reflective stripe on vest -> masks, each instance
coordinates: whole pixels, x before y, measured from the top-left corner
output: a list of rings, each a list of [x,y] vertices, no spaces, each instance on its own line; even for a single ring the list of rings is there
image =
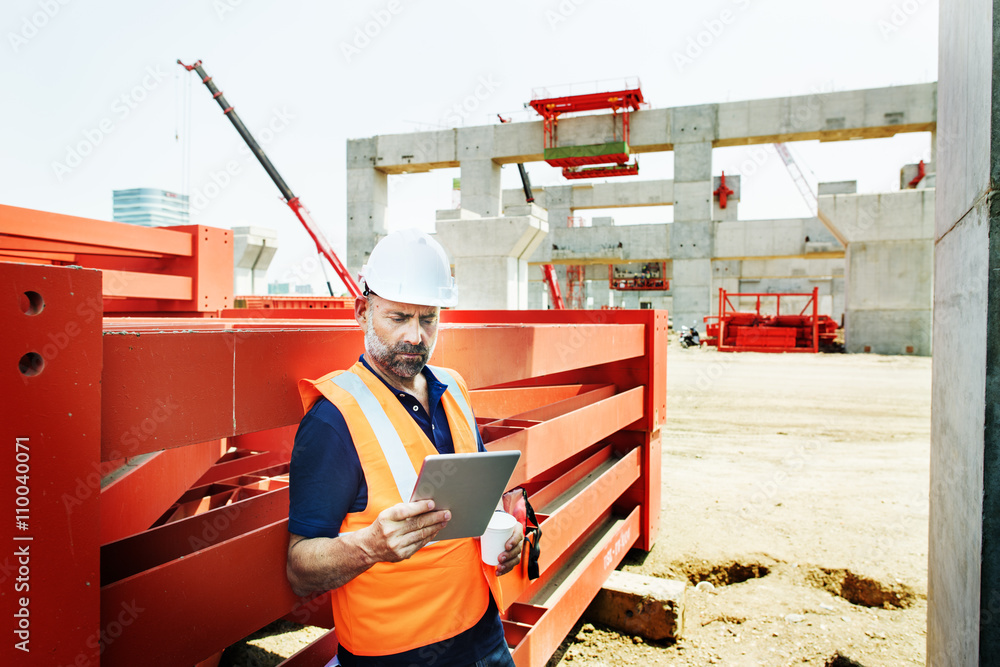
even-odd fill
[[[388,464],[400,498],[405,502],[409,500],[416,485],[417,476],[406,450],[397,431],[376,397],[362,379],[354,373],[346,372],[335,377],[331,381],[347,392],[355,399],[369,423],[377,439]],[[451,394],[460,408],[474,436],[478,431],[472,411],[456,379],[442,367],[428,367],[437,378],[447,385],[447,392]]]
[[[345,372],[333,378],[332,382],[346,391],[355,399],[372,428],[388,464],[396,487],[403,502],[409,501],[417,480],[417,475],[397,431],[376,397],[362,379],[352,372]]]

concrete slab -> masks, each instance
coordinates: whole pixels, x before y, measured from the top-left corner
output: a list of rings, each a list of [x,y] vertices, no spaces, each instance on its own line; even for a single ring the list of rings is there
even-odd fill
[[[584,614],[587,619],[610,626],[628,635],[638,635],[653,640],[678,639],[682,637],[684,624],[684,606],[687,582],[659,578],[614,570]]]

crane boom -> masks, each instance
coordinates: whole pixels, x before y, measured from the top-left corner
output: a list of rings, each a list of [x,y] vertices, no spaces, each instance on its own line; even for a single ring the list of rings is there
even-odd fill
[[[811,210],[814,209],[818,218],[837,240],[846,248],[848,243],[846,238],[829,217],[820,210],[817,195],[813,192],[800,168],[792,156],[787,146],[783,143],[774,143],[774,147],[782,159],[801,195]]]
[[[318,250],[330,263],[346,288],[355,297],[361,296],[362,292],[334,251],[332,247],[312,218],[304,205],[294,194],[268,158],[238,115],[205,71],[200,60],[191,65],[186,65],[178,58],[177,63],[186,69],[197,73],[229,119],[280,191],[286,202],[298,218],[316,245]]]

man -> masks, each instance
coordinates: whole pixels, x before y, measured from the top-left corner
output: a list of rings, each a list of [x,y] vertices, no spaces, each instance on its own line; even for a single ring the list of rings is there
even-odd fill
[[[393,462],[418,467],[426,454],[485,451],[470,409],[467,388],[456,372],[426,366],[435,346],[440,307],[456,305],[457,294],[445,251],[433,238],[413,229],[390,234],[377,244],[360,275],[365,294],[355,300],[355,317],[364,332],[365,352],[350,370],[299,383],[306,413],[299,426],[291,461],[288,578],[297,595],[331,589],[341,665],[513,665],[504,637],[496,603],[497,577],[512,570],[520,561],[522,536],[518,532],[507,544],[496,568],[482,564],[477,539],[431,541],[450,519],[450,511],[435,510],[433,501],[408,502],[409,492],[398,487],[392,473]]]

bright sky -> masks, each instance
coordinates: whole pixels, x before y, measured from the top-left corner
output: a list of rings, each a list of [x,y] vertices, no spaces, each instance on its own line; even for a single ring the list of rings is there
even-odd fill
[[[111,190],[147,186],[182,192],[186,162],[195,223],[223,227],[257,225],[277,230],[280,244],[268,280],[281,280],[316,252],[302,227],[200,81],[175,63],[199,59],[341,254],[345,247],[345,139],[442,127],[494,123],[497,113],[528,121],[523,106],[535,87],[639,76],[646,100],[655,108],[917,83],[937,80],[937,0],[845,0],[831,4],[796,0],[614,1],[608,0],[508,0],[496,3],[453,0],[360,0],[353,2],[234,0],[178,0],[153,3],[118,0],[6,0],[0,15],[0,203],[111,220]],[[873,141],[793,144],[798,159],[822,181],[856,179],[861,193],[898,189],[900,166],[930,157],[929,133]],[[432,229],[434,209],[452,207],[451,181],[458,169],[390,179],[390,225]],[[779,160],[770,160],[752,177],[744,177],[741,219],[805,216],[807,210]],[[749,157],[749,148],[715,149],[712,172],[736,173]],[[640,180],[672,177],[672,154],[642,155]],[[564,184],[557,170],[537,162],[528,166],[534,185]],[[455,110],[476,89],[488,91],[472,113]],[[504,187],[520,187],[515,165],[503,168]],[[617,222],[663,222],[617,212]]]

